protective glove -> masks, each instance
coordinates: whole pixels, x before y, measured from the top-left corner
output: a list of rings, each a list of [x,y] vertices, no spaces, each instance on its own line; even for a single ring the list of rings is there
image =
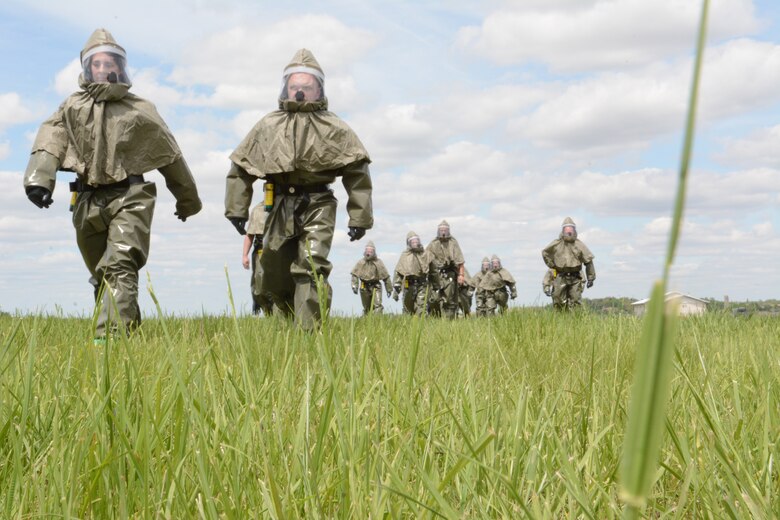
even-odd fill
[[[51,196],[52,194],[50,190],[41,186],[31,186],[26,188],[26,193],[29,200],[39,208],[48,208],[53,202]]]
[[[240,235],[246,235],[246,231],[245,226],[248,220],[243,218],[237,217],[228,217],[228,219],[236,229]]]
[[[352,285],[352,287],[351,287],[354,294],[358,294],[358,287],[356,285]]]
[[[516,291],[512,291],[510,296],[513,300],[517,298],[517,293]]]
[[[588,280],[586,284],[587,289],[588,288],[591,288],[593,286],[594,282],[593,280]]]
[[[549,297],[551,296],[552,292],[552,288],[550,287],[546,287],[542,289],[544,290],[544,293],[545,295]]]
[[[354,241],[359,240],[365,235],[366,229],[361,227],[357,227],[349,226],[348,236],[350,237],[350,241]]]
[[[186,222],[187,216],[183,215],[181,215],[177,212],[174,212],[174,214],[177,218],[183,222]]]
[[[399,301],[399,292],[394,290],[392,293],[392,297],[396,302]]]
[[[388,288],[386,291],[387,297],[391,297],[392,291]]]

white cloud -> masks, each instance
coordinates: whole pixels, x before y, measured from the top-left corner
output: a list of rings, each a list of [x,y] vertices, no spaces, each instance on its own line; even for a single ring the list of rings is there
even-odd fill
[[[78,78],[82,71],[82,67],[79,59],[74,59],[66,65],[66,66],[56,73],[54,80],[54,89],[57,94],[63,97],[67,96],[79,90]]]
[[[539,62],[549,65],[553,70],[567,72],[585,71],[597,68],[623,68],[646,64],[679,53],[689,54],[693,45],[700,12],[700,4],[684,0],[658,0],[651,2],[640,0],[601,0],[586,2],[562,2],[512,3],[488,15],[479,26],[463,27],[458,34],[457,46],[502,65]],[[722,0],[712,5],[708,30],[711,38],[719,39],[750,34],[758,29],[759,23],[754,16],[752,2],[748,0]]]
[[[331,90],[338,99],[344,89],[346,96],[353,94],[354,86],[345,72],[377,42],[369,31],[349,27],[333,16],[306,14],[279,21],[268,27],[243,25],[215,33],[196,43],[182,56],[170,75],[170,80],[181,85],[196,83],[215,87],[215,94],[210,101],[217,106],[252,109],[261,107],[278,98],[282,71],[297,49],[303,47],[317,50],[315,56],[326,73],[326,95],[331,96]]]
[[[23,103],[20,95],[15,92],[9,92],[4,94],[0,94],[0,135],[9,128],[19,124],[27,123],[35,118],[35,114],[28,108]]]
[[[3,141],[5,142],[0,142],[0,160],[5,160],[10,155],[11,151],[11,146],[9,141]]]
[[[604,73],[573,82],[562,93],[543,102],[529,114],[519,114],[509,124],[509,130],[514,135],[532,140],[537,146],[561,148],[576,154],[611,154],[630,148],[644,148],[654,139],[680,130],[684,122],[690,86],[691,60],[686,59],[674,64],[656,64],[631,72],[614,72]],[[758,41],[739,39],[707,50],[703,67],[699,119],[704,122],[730,117],[773,104],[780,100],[780,91],[776,87],[780,82],[780,45]]]
[[[777,151],[780,147],[780,125],[756,130],[745,137],[740,139],[723,139],[723,151],[716,155],[718,159],[728,164],[747,165],[780,169],[780,155]]]

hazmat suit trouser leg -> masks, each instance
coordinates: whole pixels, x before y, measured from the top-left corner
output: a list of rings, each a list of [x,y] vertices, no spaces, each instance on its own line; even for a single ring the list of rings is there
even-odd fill
[[[498,305],[495,296],[495,291],[486,291],[484,299],[484,316],[491,316],[495,314],[496,309]]]
[[[326,312],[330,309],[332,294],[327,279],[333,265],[327,260],[332,243],[336,218],[337,202],[331,191],[306,195],[291,196],[279,195],[267,222],[263,254],[261,258],[263,273],[261,288],[262,293],[270,293],[276,305],[287,315],[294,314],[296,323],[306,329],[312,329],[321,318],[320,301],[315,280],[312,273],[312,265],[317,276],[322,278],[322,288],[326,299],[324,303]]]
[[[463,287],[459,289],[459,305],[465,317],[467,317],[470,315],[471,303],[471,297],[467,288]]]
[[[568,278],[564,276],[558,276],[553,281],[553,289],[552,296],[554,308],[560,310],[580,305],[581,301],[582,287],[582,281],[578,278]]]
[[[508,295],[506,289],[502,288],[495,291],[494,294],[494,298],[498,307],[499,313],[504,313],[508,306]]]
[[[421,316],[425,314],[427,309],[428,285],[423,283],[411,285],[404,290],[404,313],[408,314]]]
[[[366,286],[366,289],[361,289],[360,292],[361,301],[363,306],[363,313],[366,314],[373,312],[377,314],[381,314],[383,310],[382,301],[382,295],[381,286],[376,286],[370,287]]]
[[[477,316],[486,316],[486,304],[487,296],[486,291],[482,290],[477,290],[475,301],[476,305],[476,312]]]
[[[272,298],[267,294],[260,292],[263,271],[260,262],[262,254],[262,250],[252,252],[252,276],[250,282],[250,286],[253,303],[253,313],[258,315],[261,310],[267,316],[272,315],[273,303]]]
[[[105,336],[108,327],[116,327],[120,320],[129,330],[135,327],[142,321],[138,300],[138,272],[146,263],[149,251],[150,233],[156,197],[156,188],[154,183],[134,184],[126,188],[106,188],[78,194],[73,219],[78,245],[86,265],[95,281],[104,284],[100,306],[96,329],[96,336]]]
[[[459,304],[459,288],[457,282],[450,278],[442,277],[443,287],[442,285],[443,295],[441,302],[441,310],[445,317],[452,319],[456,317]]]

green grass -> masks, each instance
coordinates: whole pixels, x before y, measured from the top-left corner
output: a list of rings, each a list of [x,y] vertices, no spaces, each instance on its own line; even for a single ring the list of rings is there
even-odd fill
[[[357,319],[331,318],[323,334],[300,333],[283,320],[216,317],[147,320],[137,336],[94,348],[89,321],[54,317],[0,317],[0,518],[238,518],[519,517],[548,518],[614,518],[622,514],[618,483],[628,400],[642,323],[634,318],[555,313],[529,309],[509,313],[504,318],[445,321],[391,316]],[[661,458],[644,514],[654,518],[743,518],[780,516],[778,458],[780,435],[780,321],[769,318],[740,319],[714,314],[680,321]]]

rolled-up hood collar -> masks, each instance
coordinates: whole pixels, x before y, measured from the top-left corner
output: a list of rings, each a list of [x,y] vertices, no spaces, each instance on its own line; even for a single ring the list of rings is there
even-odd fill
[[[299,101],[288,99],[279,99],[279,109],[291,112],[313,112],[328,109],[328,101],[326,97],[315,101]]]

